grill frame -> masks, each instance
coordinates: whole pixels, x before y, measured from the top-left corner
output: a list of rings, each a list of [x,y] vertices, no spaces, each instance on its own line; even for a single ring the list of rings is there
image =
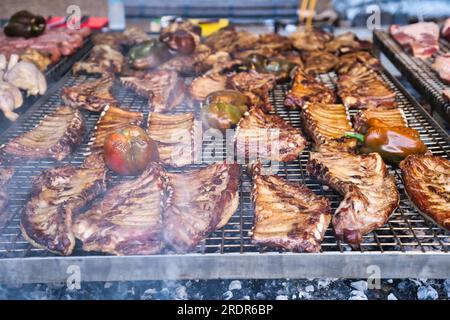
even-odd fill
[[[241,181],[239,189],[240,207],[225,227],[212,233],[191,254],[174,254],[168,251],[158,255],[117,257],[98,253],[88,253],[81,250],[78,242],[72,257],[59,257],[40,249],[33,248],[19,235],[18,226],[21,209],[28,196],[30,176],[36,176],[40,170],[59,165],[54,160],[40,160],[21,165],[8,189],[9,193],[13,192],[10,209],[13,219],[4,227],[0,227],[0,282],[13,282],[18,283],[66,281],[69,266],[79,266],[83,281],[151,280],[156,279],[270,278],[290,278],[333,277],[350,278],[367,277],[378,270],[381,277],[396,278],[412,277],[427,278],[450,278],[449,257],[450,232],[442,230],[419,215],[405,195],[398,169],[389,168],[394,175],[401,194],[401,205],[385,226],[366,236],[360,251],[351,251],[349,246],[335,239],[333,230],[329,226],[322,244],[322,252],[317,254],[284,252],[260,247],[250,243],[249,231],[253,222],[253,212],[250,200],[251,180],[241,167]],[[398,80],[383,69],[382,77],[397,93],[399,104],[403,107],[409,123],[413,128],[420,128],[422,138],[435,154],[450,157],[450,137],[416,100],[405,90]],[[94,77],[76,76],[66,73],[47,93],[36,101],[23,116],[0,136],[0,143],[31,128],[45,115],[62,102],[59,96],[62,87],[73,85]],[[309,152],[309,147],[297,160],[282,164],[279,174],[292,181],[303,181],[314,191],[328,197],[334,210],[342,198],[333,191],[307,175],[305,168]],[[289,85],[278,85],[271,93],[271,100],[275,107],[275,113],[287,120],[295,127],[301,127],[299,112],[286,109],[281,103]],[[145,111],[147,103],[145,98],[140,97],[131,90],[123,88],[116,83],[113,92],[122,106],[135,110]],[[90,135],[86,135],[82,145],[76,152],[60,164],[80,165],[89,151]],[[95,125],[98,115],[84,111],[89,134]],[[329,86],[334,87],[335,74],[325,74],[317,77]],[[174,112],[193,110],[187,106],[182,106]],[[198,106],[194,106],[197,120],[199,117]],[[192,168],[202,167],[206,164],[188,166]],[[182,171],[171,167],[168,171],[177,172]],[[117,177],[113,177],[112,184],[119,182]]]
[[[423,60],[415,58],[404,50],[390,35],[387,31],[379,30],[374,30],[373,35],[373,39],[374,43],[388,58],[427,100],[433,108],[450,123],[450,102],[446,102],[442,95],[442,90],[448,86],[440,79],[438,74],[431,68],[431,59]],[[444,39],[440,39],[440,47],[439,54],[443,54],[450,53],[450,43]]]

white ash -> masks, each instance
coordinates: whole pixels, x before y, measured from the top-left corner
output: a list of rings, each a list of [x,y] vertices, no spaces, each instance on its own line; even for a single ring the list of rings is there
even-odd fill
[[[396,296],[392,293],[390,293],[387,298],[387,300],[398,300]]]
[[[367,296],[364,293],[364,292],[358,290],[354,290],[349,294],[353,295],[347,300],[368,300]]]
[[[175,289],[175,299],[178,300],[187,300],[188,298],[188,296],[187,291],[185,286],[180,286]]]
[[[277,297],[276,295],[276,300],[288,300],[288,296],[284,295],[278,295]]]
[[[250,300],[250,296],[246,295],[244,297],[243,295],[243,300]]]
[[[420,300],[437,300],[438,298],[438,293],[434,288],[429,285],[425,285],[427,286],[422,286],[418,288],[417,293],[417,298]]]
[[[228,289],[229,291],[236,290],[241,290],[242,288],[241,282],[238,280],[233,280],[229,285]]]
[[[314,286],[310,285],[309,285],[305,287],[305,291],[308,292],[314,292]]]
[[[450,279],[446,279],[443,284],[444,290],[447,294],[447,297],[450,298]]]
[[[260,300],[264,300],[268,298],[266,296],[264,293],[258,292],[256,295],[256,299]]]
[[[366,292],[368,288],[368,284],[367,281],[360,280],[360,281],[353,282],[351,283],[351,287],[359,291]]]
[[[225,300],[229,300],[233,298],[233,294],[232,291],[226,291],[223,295],[223,299]]]

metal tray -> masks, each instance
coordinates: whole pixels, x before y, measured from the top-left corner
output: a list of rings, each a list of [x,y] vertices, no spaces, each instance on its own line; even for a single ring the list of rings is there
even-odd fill
[[[47,82],[48,90],[65,74],[69,71],[74,63],[82,58],[92,48],[92,42],[90,36],[84,39],[83,46],[76,51],[73,55],[61,57],[59,61],[49,66],[49,68],[44,72]],[[19,109],[15,110],[16,113],[21,114],[25,113],[39,98],[38,96],[28,96],[28,97],[24,95],[24,103]],[[0,112],[0,134],[7,128],[13,123],[6,118],[5,118],[2,112]]]
[[[175,254],[168,252],[151,256],[111,256],[100,253],[84,252],[78,242],[72,257],[56,256],[44,250],[34,248],[21,236],[19,228],[20,214],[29,196],[31,179],[42,171],[59,164],[51,160],[40,160],[18,165],[13,180],[8,187],[11,200],[9,210],[11,221],[0,230],[0,282],[20,283],[65,281],[69,275],[79,269],[82,281],[103,281],[169,279],[254,278],[299,278],[328,277],[355,278],[372,276],[386,278],[418,277],[423,278],[450,278],[450,255],[449,251],[450,233],[429,222],[419,215],[405,194],[399,170],[390,167],[390,172],[394,175],[401,195],[401,204],[386,225],[365,236],[360,250],[354,251],[346,244],[336,240],[332,227],[327,230],[320,254],[291,253],[262,247],[252,244],[249,234],[253,224],[253,211],[250,198],[251,181],[242,167],[239,191],[240,201],[239,208],[225,227],[212,233],[190,254]],[[399,104],[404,110],[410,126],[418,130],[422,139],[434,154],[446,157],[450,155],[450,138],[429,115],[405,90],[396,79],[383,71],[383,78],[396,93]],[[0,137],[0,144],[34,127],[39,120],[62,103],[60,96],[61,88],[81,83],[93,77],[66,75]],[[309,155],[309,149],[303,152],[296,161],[281,164],[279,174],[289,180],[306,184],[314,191],[329,198],[335,210],[342,198],[338,194],[307,175],[305,168]],[[271,100],[275,107],[275,112],[288,121],[295,127],[300,128],[300,112],[286,109],[282,104],[289,85],[278,85],[271,93]],[[113,92],[122,107],[148,114],[147,100],[116,83]],[[90,134],[98,118],[97,114],[83,111],[89,133],[77,151],[61,164],[80,165],[89,151]],[[335,73],[318,76],[329,86],[334,87]],[[176,112],[194,108],[198,114],[199,106],[186,106],[178,107]],[[113,177],[112,183],[118,182],[117,177]],[[198,167],[206,164],[187,167]]]
[[[381,30],[375,30],[373,33],[373,39],[374,43],[393,63],[401,72],[427,100],[433,108],[445,118],[450,123],[450,102],[445,101],[442,95],[442,91],[448,86],[439,78],[439,75],[431,68],[432,60],[428,59],[424,60],[414,57],[408,53],[392,38],[388,32]],[[445,39],[440,39],[440,49],[439,54],[445,54],[450,52],[450,45]]]

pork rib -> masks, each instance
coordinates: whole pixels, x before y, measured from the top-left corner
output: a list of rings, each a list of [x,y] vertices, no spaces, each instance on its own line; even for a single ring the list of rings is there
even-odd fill
[[[296,159],[306,146],[306,141],[299,130],[293,127],[279,116],[266,114],[260,108],[254,108],[249,111],[249,114],[241,119],[238,124],[235,137],[238,152],[244,152],[245,159],[250,159],[256,156],[259,159],[266,159],[274,161],[290,161]]]
[[[357,51],[355,52],[348,53],[339,57],[336,67],[336,71],[340,74],[345,74],[349,72],[355,65],[360,64],[371,69],[377,70],[380,66],[380,61],[376,58],[369,52],[365,51]]]
[[[331,209],[328,200],[324,197],[315,195],[307,186],[290,182],[278,176],[261,174],[260,168],[256,166],[253,171],[253,182],[252,197],[255,213],[255,220],[252,232],[252,240],[256,243],[266,246],[286,249],[291,251],[304,252],[316,252],[320,251],[322,241],[327,228],[331,219]]]
[[[153,254],[157,253],[163,248],[162,235],[163,222],[162,217],[164,207],[167,200],[167,178],[162,168],[157,165],[150,165],[140,176],[132,180],[124,182],[108,190],[105,196],[88,211],[77,218],[74,224],[73,229],[75,236],[83,242],[83,249],[87,251],[98,251],[121,255]]]
[[[287,93],[284,101],[284,105],[292,109],[301,108],[306,102],[332,104],[335,100],[335,95],[333,91],[317,80],[313,77],[306,74],[301,68],[297,68],[293,82],[292,89]]]
[[[252,71],[248,72],[241,72],[231,77],[228,81],[230,87],[243,93],[248,96],[252,107],[261,108],[263,111],[268,112],[273,111],[273,107],[270,102],[269,93],[274,87],[276,82],[275,76],[270,74],[262,74]]]
[[[400,163],[401,170],[406,192],[412,201],[424,216],[445,229],[450,230],[450,160],[441,157],[429,155],[410,155]]]
[[[0,158],[6,162],[12,162],[23,159],[32,159],[53,158],[60,161],[69,156],[83,140],[85,131],[85,125],[84,118],[80,112],[70,107],[65,106],[57,108],[53,113],[46,116],[36,127],[22,135],[11,140],[0,149]]]
[[[142,78],[134,77],[120,77],[121,82],[124,86],[129,87],[136,91],[139,94],[148,98],[149,105],[154,112],[164,112],[172,109],[183,101],[184,97],[184,81],[176,72],[168,70],[159,70],[146,73]]]
[[[179,167],[194,163],[194,143],[195,119],[193,113],[171,114],[163,114],[153,112],[149,114],[148,127],[148,135],[157,143],[160,159],[164,164]]]
[[[357,113],[354,118],[354,127],[357,132],[365,132],[368,128],[368,120],[375,118],[381,120],[389,126],[391,127],[402,126],[408,126],[407,120],[403,110],[399,108],[383,110],[372,109],[362,110]]]
[[[335,232],[337,237],[356,247],[360,245],[363,236],[384,225],[397,207],[399,203],[399,195],[393,177],[389,175],[387,168],[379,154],[373,153],[366,155],[357,155],[341,152],[324,152],[320,153],[311,153],[307,168],[309,174],[316,177],[342,194],[344,198],[337,209],[332,220]]]
[[[391,109],[397,107],[396,97],[395,93],[389,88],[374,70],[361,64],[357,64],[352,67],[348,73],[339,75],[338,84],[338,94],[343,102],[348,108],[363,109],[373,108],[376,109]]]
[[[105,76],[99,79],[86,82],[76,86],[64,88],[61,97],[65,104],[74,108],[78,108],[96,112],[102,112],[107,105],[116,105],[118,104],[112,93],[112,88],[114,80],[111,76]]]
[[[421,59],[425,59],[430,57],[439,50],[439,26],[433,22],[420,22],[400,27],[399,25],[394,25],[390,26],[389,31],[393,38],[403,47],[412,51],[413,56]]]
[[[105,169],[76,168],[71,166],[63,166],[45,171],[34,181],[31,200],[26,205],[22,215],[20,227],[24,238],[37,248],[42,248],[61,255],[70,255],[74,248],[75,244],[75,239],[72,229],[72,219],[79,211],[83,207],[89,202],[95,198],[105,190],[106,186]]]
[[[209,233],[224,226],[237,209],[239,201],[238,193],[239,177],[239,165],[235,164],[216,163],[205,168],[188,172],[180,173],[168,173],[170,184],[172,188],[170,202],[164,216],[164,239],[169,244],[178,252],[184,252],[192,249]]]
[[[345,138],[344,135],[347,132],[352,132],[353,130],[350,120],[350,116],[346,107],[341,104],[330,104],[308,103],[302,107],[301,117],[304,130],[314,142],[316,147],[319,147],[323,144],[333,145],[333,146],[342,151],[348,151],[356,147],[356,143],[355,139]]]

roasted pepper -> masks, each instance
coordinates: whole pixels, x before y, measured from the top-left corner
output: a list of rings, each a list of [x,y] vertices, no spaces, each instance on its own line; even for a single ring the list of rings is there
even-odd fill
[[[269,73],[275,75],[277,81],[280,82],[289,81],[291,72],[295,66],[295,64],[286,60],[277,58],[268,58],[260,54],[252,54],[247,57],[246,62],[247,67],[261,73]]]
[[[131,48],[128,53],[128,60],[131,66],[136,69],[141,70],[153,68],[158,66],[172,57],[168,48],[165,44],[161,42],[156,39],[151,40],[145,41]]]
[[[218,102],[227,103],[237,107],[240,111],[243,115],[248,109],[248,103],[249,105],[248,97],[240,92],[235,90],[220,90],[212,93],[208,95],[205,102],[207,105],[216,103]]]
[[[23,37],[27,38],[36,37],[40,35],[45,31],[46,27],[46,21],[43,16],[35,15],[30,12],[26,10],[22,10],[12,15],[7,24],[4,28],[4,35],[11,37]]]
[[[376,118],[371,118],[368,122],[368,129],[365,135],[357,133],[346,133],[344,136],[358,139],[362,145],[361,151],[364,153],[378,152],[385,161],[392,164],[397,164],[406,157],[411,154],[424,154],[427,150],[427,148],[421,140],[418,132],[412,128],[399,126],[394,127],[390,127],[382,121]]]
[[[205,128],[213,128],[221,130],[223,132],[227,129],[235,127],[243,115],[238,107],[229,103],[223,102],[216,102],[205,106],[202,110],[202,118],[203,124]]]

